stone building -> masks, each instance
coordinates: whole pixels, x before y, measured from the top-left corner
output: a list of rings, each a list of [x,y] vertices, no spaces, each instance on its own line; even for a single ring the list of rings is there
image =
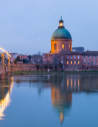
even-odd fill
[[[72,50],[72,39],[71,35],[67,29],[66,30],[63,23],[64,23],[61,16],[61,20],[59,21],[59,25],[58,29],[54,32],[51,38],[51,52],[49,53],[44,54],[43,59],[43,63],[46,64],[51,64],[49,63],[53,64],[58,67],[58,64],[62,64],[62,70],[67,71],[71,71],[88,70],[98,70],[98,51],[84,51],[84,47],[80,47],[74,48],[77,50],[73,51]]]
[[[20,54],[18,55],[20,59],[20,60],[27,59],[28,59],[27,55]]]
[[[87,70],[92,70],[90,69],[98,70],[98,51],[87,51],[82,53],[83,67]]]

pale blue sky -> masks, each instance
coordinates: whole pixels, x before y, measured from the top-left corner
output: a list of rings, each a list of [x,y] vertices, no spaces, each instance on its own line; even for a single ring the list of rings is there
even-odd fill
[[[61,16],[62,15],[64,22],[65,28],[68,29],[72,36],[73,41],[72,45],[75,46],[84,46],[86,51],[87,49],[92,50],[98,50],[98,0],[0,0],[0,47],[2,47],[8,51],[11,52],[16,52],[26,54],[34,54],[38,52],[38,51],[45,52],[45,53],[50,51],[51,49],[51,44],[50,40],[53,33],[57,28],[59,23],[58,22]]]

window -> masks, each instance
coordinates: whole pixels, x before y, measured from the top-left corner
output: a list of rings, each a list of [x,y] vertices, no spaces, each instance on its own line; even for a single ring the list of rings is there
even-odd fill
[[[67,61],[67,66],[69,63],[69,61]]]
[[[89,55],[88,58],[89,60]]]
[[[68,56],[67,54],[67,58],[68,60]]]
[[[85,60],[85,55],[84,58]]]
[[[79,54],[78,56],[78,60],[80,58]]]
[[[72,60],[72,55],[71,58]]]
[[[74,61],[74,64],[76,64],[76,61]]]
[[[93,60],[93,55],[92,58]]]
[[[76,58],[75,54],[74,56],[74,60]]]
[[[84,61],[84,64],[86,64],[86,61]]]
[[[57,44],[55,42],[54,46],[54,50],[57,50]]]
[[[95,58],[96,60],[96,55]]]
[[[64,44],[62,44],[62,49],[64,49]]]
[[[88,60],[88,64],[89,66],[89,62]]]
[[[97,61],[95,61],[95,65],[97,65]]]
[[[72,64],[72,61],[70,61],[70,64]]]
[[[93,65],[93,61],[91,61],[91,65]]]
[[[80,63],[78,60],[78,65]]]
[[[69,50],[70,48],[70,43],[69,45]]]

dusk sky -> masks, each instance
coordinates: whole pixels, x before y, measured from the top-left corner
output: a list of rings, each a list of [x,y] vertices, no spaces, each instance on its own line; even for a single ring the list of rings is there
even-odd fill
[[[41,53],[48,53],[51,49],[51,44],[50,40],[53,33],[58,27],[60,18],[62,16],[64,23],[65,28],[71,33],[73,42],[72,43],[72,47],[75,47],[82,46],[87,50],[97,50],[98,52],[98,0],[0,0],[0,47],[4,48],[5,49],[9,52],[25,54],[35,54],[39,52],[37,51],[41,51]]]

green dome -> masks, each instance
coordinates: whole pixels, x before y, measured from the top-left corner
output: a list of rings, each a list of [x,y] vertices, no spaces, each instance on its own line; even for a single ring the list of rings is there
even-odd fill
[[[72,39],[71,35],[67,29],[63,28],[59,28],[56,30],[55,31],[53,34],[51,39],[71,39],[72,41]]]

